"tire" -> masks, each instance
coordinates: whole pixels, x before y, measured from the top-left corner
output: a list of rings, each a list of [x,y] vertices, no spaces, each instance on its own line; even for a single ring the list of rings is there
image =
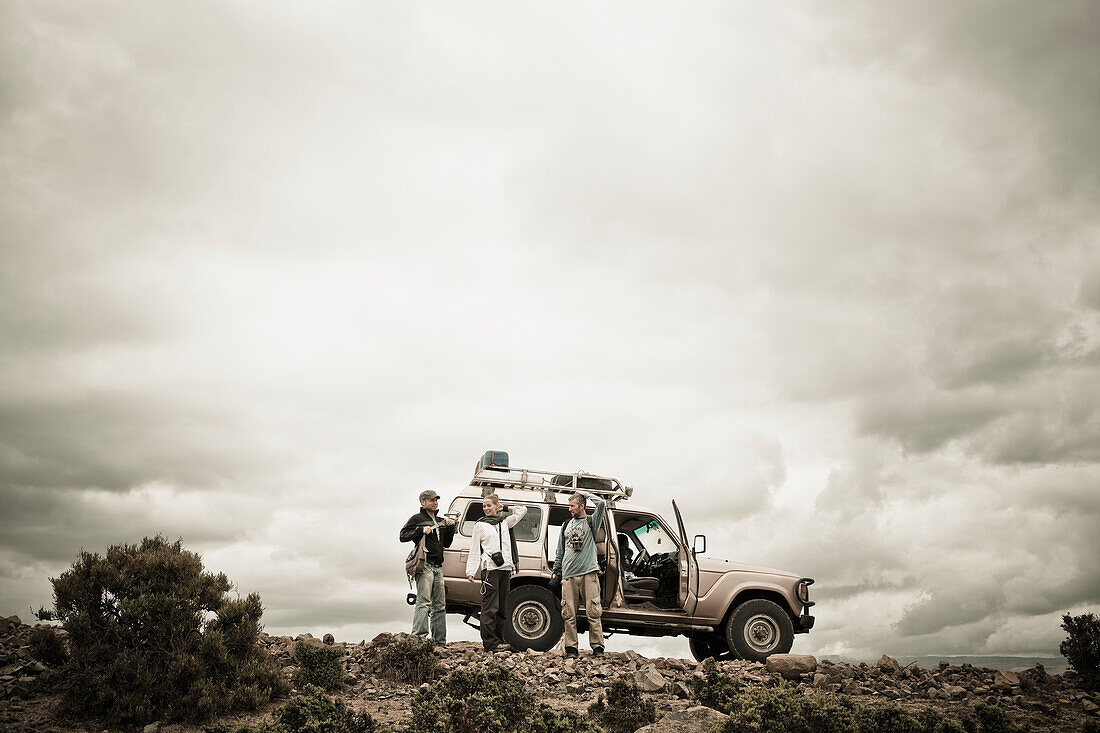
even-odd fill
[[[726,625],[725,637],[730,649],[734,650],[741,658],[752,661],[763,662],[772,654],[781,654],[789,652],[793,644],[794,632],[792,622],[784,610],[774,602],[764,599],[754,599],[745,602],[736,608]]]
[[[507,620],[504,631],[505,640],[512,646],[518,649],[532,649],[538,651],[546,651],[554,647],[562,635],[564,624],[561,616],[559,599],[547,589],[536,585],[524,585],[511,590],[506,598]]]
[[[691,634],[689,638],[689,648],[694,659],[701,662],[708,658],[714,658],[717,662],[736,658],[736,655],[732,654],[723,635],[713,634]]]

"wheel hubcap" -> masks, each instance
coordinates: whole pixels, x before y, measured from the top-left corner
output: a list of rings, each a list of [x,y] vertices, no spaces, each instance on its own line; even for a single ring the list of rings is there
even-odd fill
[[[779,638],[779,630],[773,619],[762,614],[751,617],[745,627],[744,637],[747,643],[755,650],[762,653],[769,652],[777,646]]]
[[[546,632],[550,624],[550,614],[542,604],[530,601],[519,604],[514,610],[512,618],[514,629],[518,635],[526,639],[536,639]]]

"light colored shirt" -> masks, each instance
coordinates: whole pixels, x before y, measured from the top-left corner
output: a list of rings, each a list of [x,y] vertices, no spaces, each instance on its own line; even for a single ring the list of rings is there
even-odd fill
[[[560,572],[562,579],[582,576],[599,570],[597,558],[595,538],[603,523],[606,511],[606,501],[586,492],[579,492],[593,500],[594,509],[591,515],[583,518],[571,518],[562,528],[556,553],[555,570]]]
[[[475,523],[471,539],[471,547],[466,566],[466,576],[473,576],[479,567],[484,570],[515,570],[517,566],[517,558],[512,557],[511,544],[511,530],[527,514],[527,507],[523,505],[511,505],[511,513],[505,516],[501,522],[493,524],[481,521]],[[504,563],[498,566],[492,560],[490,555],[498,550],[503,554]]]

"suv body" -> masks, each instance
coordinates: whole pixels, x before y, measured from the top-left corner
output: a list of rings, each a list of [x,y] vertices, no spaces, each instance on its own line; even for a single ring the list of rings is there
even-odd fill
[[[740,658],[762,661],[771,654],[789,652],[795,634],[808,632],[814,624],[807,587],[815,581],[791,573],[705,556],[706,537],[697,534],[691,544],[674,500],[672,522],[653,509],[630,502],[632,490],[615,479],[581,472],[571,474],[507,468],[507,454],[489,451],[478,464],[470,484],[452,502],[446,514],[455,518],[458,526],[453,542],[444,552],[444,572],[448,613],[462,613],[468,623],[480,613],[480,582],[468,582],[465,573],[473,524],[483,515],[482,496],[496,492],[504,505],[523,504],[529,508],[526,517],[512,529],[519,549],[519,560],[506,603],[506,640],[517,648],[549,650],[561,637],[560,595],[549,588],[561,525],[569,519],[567,500],[577,489],[598,495],[607,502],[607,518],[597,538],[604,632],[652,636],[686,635],[694,657]],[[579,613],[577,623],[583,629],[587,621]]]

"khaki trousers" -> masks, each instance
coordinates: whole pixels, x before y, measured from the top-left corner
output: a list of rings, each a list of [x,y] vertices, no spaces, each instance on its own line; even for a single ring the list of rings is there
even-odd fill
[[[565,647],[578,648],[578,640],[576,622],[577,612],[583,598],[585,615],[588,621],[590,647],[604,647],[601,619],[602,609],[600,599],[599,579],[596,572],[591,572],[585,575],[562,580],[562,615],[564,623],[563,642]]]

